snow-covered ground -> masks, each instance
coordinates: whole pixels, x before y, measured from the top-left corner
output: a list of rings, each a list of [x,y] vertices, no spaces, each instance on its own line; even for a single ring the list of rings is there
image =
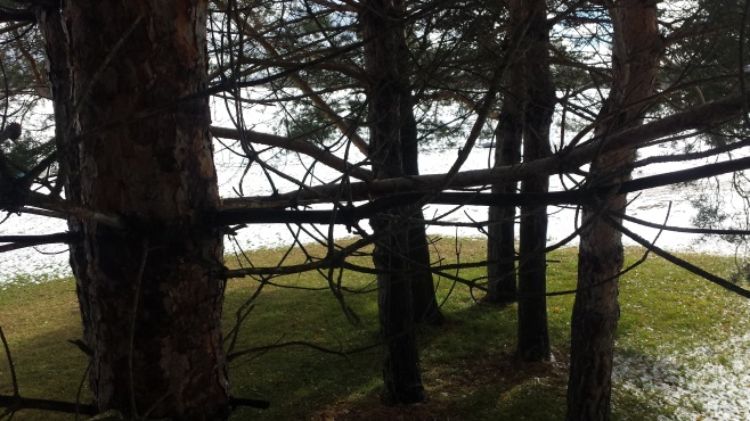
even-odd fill
[[[61,245],[49,245],[0,254],[0,285],[21,278],[32,281],[69,274],[66,247]],[[667,214],[667,206],[671,201],[672,209],[669,215],[669,225],[690,226],[692,217],[697,213],[688,200],[690,192],[677,190],[671,186],[645,191],[628,206],[630,215],[653,222],[663,222]],[[248,249],[282,246],[289,243],[291,236],[286,226],[264,224],[240,231],[238,238],[239,244]],[[670,250],[683,251],[700,251],[730,255],[735,250],[732,246],[721,241],[699,241],[697,236],[664,231],[661,235],[657,244]],[[30,215],[12,215],[0,228],[0,235],[17,234],[41,234],[64,231],[66,227],[64,221]],[[218,146],[216,162],[219,176],[220,190],[223,197],[235,197],[245,168],[243,160]],[[568,236],[574,230],[575,210],[550,207],[550,219],[548,237],[550,245]],[[420,159],[421,172],[425,174],[445,172],[456,157],[457,149],[425,150]],[[267,195],[272,191],[258,165],[253,165],[241,184],[245,195]],[[304,174],[309,163],[292,154],[273,158],[269,162],[276,168],[291,176],[300,176]],[[486,207],[466,206],[442,218],[441,221],[466,222],[487,220],[487,211]],[[427,229],[430,234],[451,237],[457,234],[461,236],[482,236],[475,228],[440,226],[431,226]],[[489,157],[490,149],[477,148],[461,169],[473,169],[486,168],[490,163]],[[444,214],[455,207],[449,206],[427,206],[424,212],[428,219]],[[314,173],[324,181],[333,180],[337,174],[332,170],[321,166]],[[656,230],[626,224],[632,229],[648,239],[653,239],[656,234]],[[275,179],[276,186],[280,192],[294,190],[294,185],[284,180]],[[334,236],[338,238],[350,235],[343,227],[334,227]],[[560,181],[551,177],[552,189],[561,189]],[[235,246],[228,241],[227,250]],[[328,227],[321,227],[325,233]],[[634,244],[626,239],[626,244]]]
[[[748,393],[750,389],[750,333],[733,337],[722,343],[703,346],[686,353],[681,353],[665,350],[660,357],[615,355],[613,380],[621,387],[652,402],[657,406],[667,406],[675,408],[675,419],[680,420],[731,421],[750,420],[750,401]]]

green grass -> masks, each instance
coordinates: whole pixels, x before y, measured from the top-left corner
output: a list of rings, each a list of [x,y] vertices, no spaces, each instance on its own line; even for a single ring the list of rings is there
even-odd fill
[[[285,420],[308,419],[395,419],[400,414],[402,419],[543,420],[561,419],[564,413],[567,359],[572,296],[553,297],[548,300],[549,322],[555,362],[539,364],[522,364],[514,360],[515,306],[501,308],[476,304],[465,286],[457,286],[443,307],[448,322],[441,328],[424,328],[420,333],[422,370],[430,401],[412,408],[386,408],[379,404],[381,350],[377,348],[343,358],[299,346],[277,349],[234,360],[230,369],[233,396],[269,399],[273,405],[267,410],[238,409],[234,419]],[[665,353],[685,351],[699,344],[718,342],[747,330],[750,325],[746,301],[653,257],[621,280],[621,317],[616,349],[624,355],[656,357]],[[74,400],[86,365],[83,353],[65,341],[81,337],[74,282],[68,279],[38,284],[11,285],[0,292],[0,323],[10,341],[23,396]],[[362,320],[358,326],[348,322],[331,292],[265,287],[243,327],[236,349],[300,340],[341,351],[375,343],[378,338],[376,295],[346,293],[346,301]],[[614,419],[654,419],[659,415],[671,415],[674,408],[643,396],[615,386]],[[549,269],[549,291],[569,289],[575,286],[576,252],[572,248],[551,254]],[[231,281],[226,293],[225,326],[231,328],[237,310],[253,292],[257,284],[250,280]],[[688,254],[689,260],[725,276],[731,269],[731,259]],[[327,282],[315,272],[275,280],[285,285],[325,287]],[[483,259],[484,242],[467,239],[461,241],[461,262]],[[343,282],[354,289],[372,287],[373,276],[346,271]],[[264,266],[276,263],[282,254],[275,250],[252,251],[253,264]],[[63,415],[27,411],[18,413],[15,419],[73,419]],[[0,393],[10,392],[8,371],[3,360],[0,370]],[[455,244],[447,241],[438,243],[437,249],[443,257],[453,255]],[[482,269],[463,270],[460,275],[466,278],[483,276]],[[444,298],[452,284],[443,278],[439,284],[439,295]],[[641,257],[638,249],[627,250],[629,262]],[[292,255],[290,262],[299,261],[299,255]]]

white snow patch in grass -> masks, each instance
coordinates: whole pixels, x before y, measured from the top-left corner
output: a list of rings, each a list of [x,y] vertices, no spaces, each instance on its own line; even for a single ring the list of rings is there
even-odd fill
[[[750,333],[733,337],[721,343],[701,346],[687,353],[674,352],[661,357],[624,355],[616,354],[613,381],[621,387],[635,394],[646,398],[661,406],[671,406],[675,408],[674,419],[679,420],[731,421],[750,420]]]

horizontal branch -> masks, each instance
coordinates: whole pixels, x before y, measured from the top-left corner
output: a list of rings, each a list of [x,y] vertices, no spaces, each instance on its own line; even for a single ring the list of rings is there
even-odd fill
[[[74,242],[77,238],[75,234],[68,232],[61,232],[63,233],[58,233],[43,235],[6,235],[0,236],[0,243],[8,243],[10,244],[0,245],[0,253],[27,247],[31,247],[44,244],[65,243],[69,243]]]
[[[383,212],[397,208],[402,208],[419,202],[426,197],[425,192],[397,194],[380,198],[356,207],[344,207],[333,210],[291,210],[248,208],[229,208],[220,210],[214,220],[214,224],[220,226],[242,224],[265,223],[287,223],[300,224],[305,223],[353,225],[362,220]],[[502,206],[520,206],[544,204],[559,204],[582,203],[590,196],[590,192],[580,191],[563,192],[512,194],[466,193],[462,192],[444,193],[429,196],[429,203],[447,205]]]
[[[75,240],[75,234],[68,232],[61,232],[59,233],[40,235],[0,235],[0,243],[19,243],[33,245],[55,243],[69,243]]]
[[[625,194],[699,179],[750,168],[750,157],[707,165],[632,180],[619,184],[610,184],[568,191],[541,193],[489,193],[449,192],[430,195],[423,192],[403,193],[377,198],[365,204],[354,207],[344,207],[333,210],[288,210],[256,208],[252,207],[243,208],[234,204],[218,211],[212,223],[219,226],[260,223],[306,223],[354,225],[361,220],[392,209],[401,208],[417,203],[428,197],[430,204],[486,206],[521,206],[570,204],[579,205],[595,203],[610,194]]]
[[[680,183],[688,182],[738,171],[750,169],[750,156],[745,158],[735,159],[717,163],[704,165],[684,170],[675,171],[641,178],[625,182],[621,186],[618,192],[622,194]]]
[[[729,281],[707,271],[658,247],[654,244],[634,233],[612,219],[613,218],[606,217],[608,223],[634,241],[652,252],[670,262],[723,288],[746,298],[750,298],[750,290],[745,289]]]
[[[742,158],[628,181],[618,185],[603,185],[568,191],[541,193],[508,193],[496,194],[472,192],[450,192],[433,194],[423,191],[399,193],[377,197],[364,205],[345,207],[334,210],[282,210],[277,208],[290,205],[286,201],[265,200],[255,203],[242,199],[225,199],[224,206],[211,217],[211,223],[216,226],[259,223],[305,223],[353,225],[378,213],[415,204],[428,197],[430,204],[488,206],[522,206],[537,205],[586,204],[610,194],[624,194],[718,175],[750,168],[750,157]],[[48,198],[41,193],[28,192],[26,204],[83,219],[90,219],[120,229],[128,229],[124,220],[116,215],[104,214],[69,205],[66,201]],[[0,242],[17,243],[32,245],[59,242],[69,242],[74,240],[70,233],[58,233],[45,236],[28,236],[0,237]],[[367,198],[351,197],[353,201]],[[0,251],[9,251],[2,248],[10,246],[0,246]]]
[[[697,179],[750,168],[750,157],[733,160],[629,181],[619,186],[605,185],[590,189],[534,195],[491,195],[475,193],[432,193],[445,185],[446,174],[439,174],[357,182],[343,186],[339,183],[312,187],[305,190],[268,197],[251,197],[224,199],[221,208],[214,217],[214,224],[286,222],[351,224],[376,212],[406,205],[422,199],[428,194],[436,196],[430,203],[464,205],[496,205],[515,206],[533,204],[583,203],[591,198],[612,191],[625,193]],[[741,110],[742,96],[711,103],[606,137],[593,140],[586,144],[559,153],[554,156],[518,165],[498,167],[493,169],[458,172],[446,187],[488,186],[493,183],[520,180],[533,175],[552,174],[578,168],[603,150],[634,147],[676,132],[723,122],[738,115]],[[120,229],[129,228],[119,215],[106,214],[71,204],[67,201],[34,192],[25,192],[21,203],[9,203],[14,209],[24,205],[82,219],[92,220]],[[307,204],[336,202],[342,188],[346,188],[344,197],[351,201],[372,200],[366,205],[352,209],[343,208],[335,213],[328,211],[251,212],[251,210],[280,209]],[[338,166],[346,172],[369,178],[370,172],[346,162],[323,150],[317,150],[334,166]],[[289,139],[274,136],[257,134],[266,141],[287,144]],[[213,128],[221,135],[241,137],[237,131],[222,132],[220,128]]]
[[[91,415],[96,415],[99,411],[94,405],[54,400],[44,399],[27,398],[19,396],[0,395],[0,407],[8,408],[15,411],[26,409],[50,411],[74,414]]]
[[[713,102],[645,124],[603,137],[595,138],[585,144],[559,152],[549,157],[517,165],[501,166],[490,169],[464,171],[456,173],[445,188],[457,188],[488,185],[498,183],[522,180],[530,176],[549,175],[573,170],[589,162],[599,153],[627,148],[634,148],[662,137],[687,130],[706,127],[724,122],[739,116],[742,110],[743,96],[737,96]],[[398,193],[427,192],[444,186],[446,174],[426,175],[384,179],[365,182],[352,183],[346,186],[346,197],[352,200],[364,200],[368,198]],[[329,202],[339,194],[343,187],[337,183],[332,183],[270,197],[253,197],[224,199],[224,207],[263,208],[280,208],[305,204]]]
[[[361,272],[360,267],[352,265],[344,260],[344,256],[337,256],[334,258],[327,258],[313,262],[294,265],[266,267],[252,267],[230,270],[225,271],[223,275],[226,279],[241,278],[251,276],[275,276],[288,275],[317,270],[342,267],[351,270],[356,269],[355,271]],[[368,268],[366,273],[377,274],[377,270]]]
[[[723,229],[701,228],[685,227],[673,226],[651,222],[625,214],[616,212],[610,212],[611,215],[615,217],[620,218],[633,223],[651,228],[667,231],[689,234],[716,235],[746,236],[750,236],[750,230],[736,229]]]
[[[66,215],[61,213],[44,209],[39,209],[32,207],[28,207],[24,206],[14,210],[14,212],[17,212],[21,214],[27,214],[41,216],[58,219],[66,219]]]
[[[55,213],[75,217],[81,220],[92,220],[105,225],[115,228],[122,229],[126,229],[126,224],[120,216],[96,211],[84,207],[73,205],[69,201],[51,197],[37,192],[25,192],[23,205],[44,210],[51,211]]]
[[[96,415],[100,412],[95,405],[45,399],[26,398],[18,396],[14,396],[0,395],[0,407],[9,408],[14,411],[23,410],[39,410],[73,414],[87,415],[91,416]],[[234,407],[243,406],[261,409],[266,409],[270,407],[270,402],[262,400],[244,398],[230,397],[229,406]]]

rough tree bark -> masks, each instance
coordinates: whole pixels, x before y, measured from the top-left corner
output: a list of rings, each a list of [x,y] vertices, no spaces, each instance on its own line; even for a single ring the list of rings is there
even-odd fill
[[[92,353],[89,384],[100,410],[116,409],[131,417],[212,420],[228,417],[228,385],[220,322],[224,288],[221,233],[207,225],[204,217],[218,206],[219,200],[212,155],[207,98],[198,95],[206,86],[206,0],[178,0],[167,3],[155,0],[80,0],[64,2],[61,8],[39,9],[40,26],[46,39],[54,94],[60,161],[66,175],[66,199],[92,210],[119,215],[128,223],[129,230],[121,230],[89,220],[70,220],[70,229],[79,233],[84,241],[71,247],[71,265],[76,277],[85,341]]]
[[[578,288],[572,318],[570,379],[568,385],[568,420],[606,420],[610,418],[611,384],[614,336],[619,316],[618,293],[618,276],[623,264],[623,252],[620,233],[605,221],[607,210],[625,212],[626,195],[616,195],[605,199],[595,207],[584,208],[583,219],[592,221],[581,234],[579,251]],[[663,46],[658,30],[656,2],[643,0],[619,0],[610,5],[613,33],[612,57],[613,79],[610,94],[599,116],[601,122],[594,135],[601,136],[623,129],[640,125],[650,97],[654,92],[654,83]],[[633,150],[607,152],[605,144],[600,155],[592,162],[588,183],[617,183],[630,179],[628,165],[636,158]]]
[[[524,361],[539,361],[549,358],[550,347],[547,323],[546,294],[546,257],[545,252],[547,229],[547,217],[546,206],[525,206],[521,208],[520,242],[519,249],[518,354]],[[523,19],[523,40],[520,44],[524,55],[525,97],[523,114],[524,148],[524,161],[529,162],[550,156],[549,133],[556,99],[549,62],[549,26],[547,22],[547,7],[546,0],[531,0],[522,3]],[[543,175],[525,178],[521,184],[521,193],[544,193],[548,191],[548,176]]]
[[[413,267],[409,262],[410,230],[406,229],[402,218],[412,213],[412,209],[396,209],[370,218],[376,240],[373,261],[378,270],[379,304],[379,314],[382,333],[386,342],[383,372],[385,389],[383,399],[389,403],[409,404],[422,401],[425,397],[421,377],[416,339],[412,283]],[[403,32],[401,17],[402,3],[397,0],[368,0],[361,5],[360,20],[362,36],[365,42],[365,66],[369,84],[367,90],[369,107],[370,149],[369,153],[376,179],[403,175],[402,131],[403,123],[404,77],[401,72],[404,67],[399,61]]]
[[[488,242],[487,246],[488,260],[488,294],[483,298],[485,302],[497,304],[508,304],[517,300],[517,280],[515,262],[516,255],[515,244],[515,224],[516,208],[512,206],[490,206],[489,213]],[[503,98],[503,104],[496,132],[497,143],[495,153],[495,167],[518,164],[520,160],[523,120],[520,101],[523,95],[523,78],[521,66],[514,66],[511,70],[510,85]],[[492,193],[504,194],[517,192],[518,182],[510,182],[492,185]]]
[[[436,325],[442,324],[444,320],[437,301],[434,282],[430,266],[430,253],[422,209],[413,209],[408,222],[409,252],[408,256],[413,270],[412,289],[413,309],[415,322]],[[408,69],[402,68],[402,91],[400,99],[401,131],[400,129],[401,150],[403,162],[403,175],[419,175],[418,156],[418,138],[417,125],[413,109],[414,105],[410,85],[406,79],[409,73]],[[404,64],[408,63],[408,56],[407,46],[404,38],[400,37],[399,42],[401,46],[400,52],[401,56],[400,63]]]

